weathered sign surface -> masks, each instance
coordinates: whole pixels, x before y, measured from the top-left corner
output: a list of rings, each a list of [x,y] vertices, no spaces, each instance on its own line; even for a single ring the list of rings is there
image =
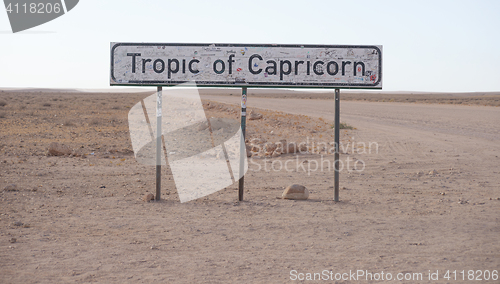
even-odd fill
[[[288,45],[244,44],[183,44],[161,43],[111,43],[111,62],[110,85],[139,85],[170,86],[192,81],[198,86],[253,87],[296,87],[319,88],[359,88],[382,89],[382,46],[332,45]]]

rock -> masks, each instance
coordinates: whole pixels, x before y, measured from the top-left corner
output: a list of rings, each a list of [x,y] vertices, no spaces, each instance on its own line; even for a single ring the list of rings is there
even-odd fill
[[[14,184],[9,184],[11,185],[6,185],[8,186],[4,187],[4,191],[18,191],[17,186]]]
[[[153,201],[155,197],[154,196],[152,193],[148,193],[143,197],[143,201],[148,202]]]
[[[249,115],[248,118],[250,120],[257,120],[262,118],[263,116],[262,114],[255,112],[252,110]]]
[[[269,142],[264,145],[264,153],[268,154],[272,154],[276,149],[277,147],[278,146],[274,143]]]
[[[278,150],[282,153],[286,153],[287,141],[283,139],[276,143],[277,147],[277,151]]]
[[[209,122],[205,121],[201,123],[200,123],[197,129],[199,131],[203,131],[207,129],[208,129],[208,123]]]
[[[285,199],[304,200],[308,199],[309,193],[309,192],[306,187],[296,184],[295,184],[288,186],[284,191],[281,198]]]
[[[307,144],[303,143],[300,143],[299,146],[299,150],[301,153],[309,151],[308,150]]]
[[[222,129],[223,131],[221,132],[226,133],[231,132],[232,125],[231,124],[232,121],[229,120],[224,118],[210,118],[210,125],[213,133],[214,132]]]
[[[435,175],[439,173],[435,170],[433,170],[429,172],[429,175]]]
[[[21,226],[24,224],[22,222],[18,221],[17,221],[12,224],[15,226]]]
[[[251,150],[253,152],[260,152],[261,147],[260,146],[252,145]]]
[[[226,160],[226,158],[223,151],[222,150],[220,151],[216,154],[216,158],[220,160]]]
[[[72,151],[69,147],[62,144],[60,144],[56,142],[53,142],[49,145],[48,150],[48,155],[55,156],[60,156],[69,155],[73,152]]]
[[[286,148],[286,153],[296,153],[298,149],[297,150],[297,146],[296,143],[292,142],[291,142],[287,144],[285,148]]]
[[[268,141],[265,140],[267,139],[262,138],[253,138],[250,140],[251,144],[257,145],[259,144],[263,144]]]
[[[252,155],[252,146],[248,144],[244,144],[246,145],[246,151],[247,157],[251,157]]]
[[[17,239],[16,238],[12,238],[8,241],[10,241],[10,243],[16,243],[17,241]]]
[[[271,157],[279,157],[281,154],[281,150],[280,152],[277,148],[271,155]]]

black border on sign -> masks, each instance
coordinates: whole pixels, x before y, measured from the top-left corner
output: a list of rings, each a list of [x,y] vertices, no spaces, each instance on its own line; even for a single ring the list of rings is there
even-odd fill
[[[191,81],[158,81],[154,80],[142,81],[136,81],[132,80],[127,83],[117,83],[114,74],[114,50],[120,46],[189,46],[212,47],[276,47],[299,48],[305,47],[308,48],[368,48],[377,50],[379,55],[379,62],[378,79],[376,82],[369,84],[330,83],[290,83],[268,82],[249,82],[245,83],[235,82],[211,81],[195,81],[196,85],[202,87],[233,87],[278,88],[326,88],[361,89],[365,88],[372,89],[382,89],[382,87],[378,86],[382,79],[382,53],[378,46],[370,45],[320,45],[276,44],[231,44],[209,43],[122,43],[116,43],[111,49],[111,70],[110,75],[111,79],[110,86],[173,86],[189,82]]]

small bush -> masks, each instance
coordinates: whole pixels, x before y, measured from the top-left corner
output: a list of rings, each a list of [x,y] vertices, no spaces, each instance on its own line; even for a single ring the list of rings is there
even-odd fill
[[[339,126],[340,126],[339,129],[346,129],[351,130],[355,129],[354,127],[349,125],[346,123],[340,123]],[[332,129],[333,128],[336,126],[332,125]]]
[[[1,102],[0,100],[0,106],[2,106],[2,107],[8,104],[6,102],[2,100]]]
[[[49,107],[52,105],[49,103],[44,103],[43,106],[45,107]]]
[[[340,123],[340,129],[349,129],[351,130],[355,128],[351,126],[346,123]]]

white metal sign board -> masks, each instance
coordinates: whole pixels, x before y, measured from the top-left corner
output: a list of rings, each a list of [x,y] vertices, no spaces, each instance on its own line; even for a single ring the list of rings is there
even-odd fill
[[[332,45],[217,44],[182,44],[160,43],[111,43],[111,62],[110,85],[170,86],[192,81],[198,86],[237,87],[295,87],[318,88],[353,88],[382,89],[382,46]]]

